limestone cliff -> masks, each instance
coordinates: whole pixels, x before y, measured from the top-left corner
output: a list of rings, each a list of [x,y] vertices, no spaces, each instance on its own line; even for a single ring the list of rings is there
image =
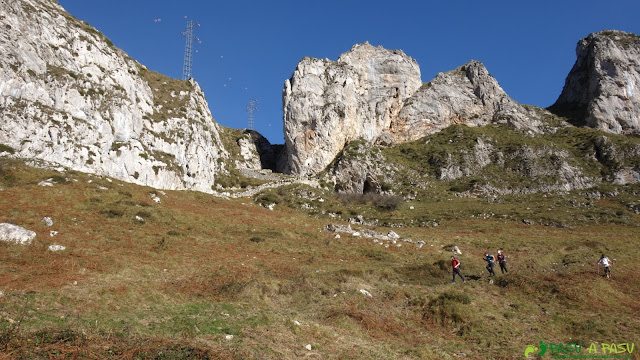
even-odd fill
[[[566,80],[563,91],[551,110],[561,113],[572,115],[578,125],[583,125],[618,134],[640,134],[640,36],[620,31],[603,31],[598,33],[594,33],[579,41],[576,49],[577,59]]]
[[[384,129],[387,129],[402,107],[403,102],[407,99],[421,86],[420,71],[417,63],[400,51],[384,49],[366,43],[355,46],[348,52],[340,56],[337,62],[326,60],[307,58],[302,59],[291,78],[285,82],[283,94],[285,145],[288,158],[286,172],[303,175],[311,175],[323,169],[336,156],[346,143],[359,138],[363,138],[370,142],[374,142]]]
[[[399,50],[389,50],[364,43],[355,46],[335,61],[305,58],[299,63],[291,79],[286,80],[283,93],[285,142],[289,165],[284,171],[299,175],[312,175],[324,169],[349,142],[361,138],[371,144],[392,145],[417,139],[441,130],[452,124],[465,124],[471,126],[481,126],[491,123],[505,123],[530,132],[539,132],[540,123],[534,113],[529,113],[521,106],[507,96],[498,83],[479,62],[473,61],[448,73],[440,73],[431,83],[421,84],[419,64]]]
[[[80,171],[110,176],[122,180],[164,189],[190,189],[209,192],[227,154],[221,143],[218,125],[214,122],[203,93],[196,82],[175,80],[150,71],[118,49],[103,35],[89,25],[74,18],[53,0],[0,0],[0,108],[0,143],[14,148],[16,157],[39,159]]]

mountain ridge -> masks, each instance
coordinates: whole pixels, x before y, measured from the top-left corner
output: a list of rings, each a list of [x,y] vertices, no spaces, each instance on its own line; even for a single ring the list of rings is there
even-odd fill
[[[32,159],[162,189],[180,189],[216,193],[261,182],[244,180],[251,171],[268,169],[304,178],[333,173],[327,180],[345,191],[364,191],[365,183],[376,184],[379,176],[359,168],[364,164],[339,165],[339,155],[351,142],[363,139],[372,146],[393,147],[437,133],[452,125],[480,127],[498,123],[516,129],[526,136],[543,136],[572,124],[592,127],[611,133],[635,134],[640,113],[638,63],[640,44],[636,35],[614,31],[592,34],[579,42],[576,63],[558,100],[549,110],[519,104],[509,97],[481,62],[472,60],[423,84],[417,62],[400,50],[390,50],[367,43],[357,44],[333,61],[306,57],[301,60],[291,78],[285,81],[283,96],[285,145],[271,145],[261,134],[225,128],[215,123],[202,90],[194,80],[181,81],[150,71],[118,49],[100,32],[71,16],[53,0],[23,0],[18,2],[4,2],[1,24],[5,30],[0,35],[0,48],[4,54],[0,76],[0,109],[3,125],[0,129],[0,140],[10,156]],[[471,174],[453,161],[441,173],[444,179],[453,180]],[[638,165],[614,170],[628,183],[640,178]],[[586,78],[594,84],[584,95],[579,91]],[[634,157],[634,151],[620,155]],[[550,157],[557,153],[542,151]]]

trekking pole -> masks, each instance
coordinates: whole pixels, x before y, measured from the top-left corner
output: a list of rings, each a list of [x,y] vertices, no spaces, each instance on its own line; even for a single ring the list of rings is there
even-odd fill
[[[616,259],[613,259],[611,267],[610,276],[612,276],[613,272],[614,269],[615,271],[615,263]]]

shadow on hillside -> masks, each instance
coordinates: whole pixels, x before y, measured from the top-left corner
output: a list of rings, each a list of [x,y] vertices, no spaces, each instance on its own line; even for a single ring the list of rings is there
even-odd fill
[[[587,106],[579,106],[568,104],[558,104],[556,103],[547,108],[548,111],[557,116],[564,119],[571,124],[575,126],[586,126]]]

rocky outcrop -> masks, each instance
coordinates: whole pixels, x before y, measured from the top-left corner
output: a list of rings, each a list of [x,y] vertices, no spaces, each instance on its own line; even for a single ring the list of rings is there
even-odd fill
[[[12,156],[39,159],[79,171],[109,176],[126,181],[164,189],[188,189],[210,192],[217,173],[223,171],[222,163],[228,156],[220,141],[218,125],[213,120],[203,93],[195,81],[174,80],[148,70],[118,49],[103,35],[87,24],[72,17],[53,0],[0,0],[0,126],[0,143],[15,149]]]
[[[640,134],[640,36],[620,31],[603,31],[598,33],[593,33],[578,42],[576,51],[577,59],[566,80],[562,93],[551,109],[556,112],[571,115],[577,119],[575,123],[618,134]]]
[[[466,64],[450,72],[438,74],[432,81],[424,85],[407,101],[397,117],[385,134],[383,143],[392,144],[414,140],[439,131],[453,124],[463,124],[469,126],[483,126],[493,123],[507,124],[520,129],[538,132],[541,124],[535,113],[530,113],[506,94],[495,79],[488,72],[482,63],[475,61],[471,61]]]
[[[401,109],[405,100],[421,87],[420,72],[417,62],[406,55],[401,51],[384,49],[365,43],[354,46],[349,52],[340,56],[336,62],[321,59],[305,58],[299,63],[291,79],[286,80],[283,93],[285,145],[288,159],[285,171],[299,175],[312,175],[325,168],[348,142],[360,138],[372,143],[388,128]]]
[[[491,123],[505,123],[528,131],[539,132],[540,123],[535,113],[530,113],[506,95],[498,83],[478,61],[472,61],[453,71],[440,74],[428,84],[422,84],[418,64],[399,50],[389,50],[364,43],[355,46],[335,61],[305,58],[299,63],[291,79],[287,80],[283,91],[285,144],[288,157],[288,166],[284,171],[300,175],[312,175],[324,169],[344,147],[348,142],[361,138],[371,144],[376,143],[388,146],[417,139],[441,130],[452,124],[465,124],[471,126],[481,126]]]
[[[244,130],[243,135],[236,142],[241,159],[236,161],[236,168],[241,169],[255,170],[268,169],[273,171],[277,171],[279,166],[277,161],[282,157],[281,150],[281,146],[271,144],[267,139],[257,132],[253,130]]]

